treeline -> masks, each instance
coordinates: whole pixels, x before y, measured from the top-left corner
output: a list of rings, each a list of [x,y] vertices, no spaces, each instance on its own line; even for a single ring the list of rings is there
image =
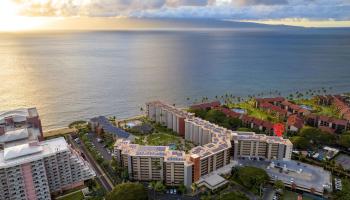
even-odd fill
[[[191,112],[195,114],[195,116],[203,119],[215,124],[219,125],[228,129],[235,130],[241,127],[242,126],[242,122],[240,119],[236,118],[228,117],[222,112],[217,110],[211,109],[205,110],[207,109],[190,109],[189,112]]]

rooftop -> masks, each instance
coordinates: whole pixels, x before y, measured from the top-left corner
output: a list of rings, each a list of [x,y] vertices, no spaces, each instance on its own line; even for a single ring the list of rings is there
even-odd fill
[[[99,117],[92,118],[90,121],[98,123],[103,129],[104,131],[115,135],[120,138],[126,138],[130,137],[130,134],[122,129],[117,127],[110,123],[110,122],[107,118],[103,116],[99,116]]]
[[[232,135],[232,137],[236,137],[239,140],[249,140],[264,141],[268,143],[273,142],[271,143],[287,144],[291,144],[291,142],[287,139],[282,138],[277,136],[269,136],[262,134],[257,134],[249,132],[245,134],[243,133],[245,132],[241,132],[237,133],[235,131]]]
[[[36,143],[28,143],[14,146],[6,148],[0,152],[0,168],[6,168],[30,162],[37,160],[56,154],[57,152],[61,152],[69,150],[68,144],[62,136],[58,138],[52,139]]]
[[[10,118],[15,122],[22,122],[27,120],[27,117],[36,117],[38,116],[38,112],[37,112],[36,108],[18,108],[20,109],[16,109],[7,111],[0,111],[0,124],[4,124],[5,123],[5,119]]]
[[[11,131],[7,131],[5,134],[1,135],[0,136],[0,143],[6,144],[4,145],[6,146],[11,146],[15,145],[20,144],[27,141],[36,141],[41,134],[40,129],[31,127],[33,128],[27,128],[15,129]]]
[[[239,160],[239,165],[250,166],[254,166],[263,169],[268,173],[272,180],[280,180],[288,184],[295,183],[296,185],[311,189],[312,187],[318,191],[323,193],[323,189],[325,185],[331,185],[331,173],[323,169],[323,168],[295,161],[274,161],[270,162],[266,161],[244,160]]]

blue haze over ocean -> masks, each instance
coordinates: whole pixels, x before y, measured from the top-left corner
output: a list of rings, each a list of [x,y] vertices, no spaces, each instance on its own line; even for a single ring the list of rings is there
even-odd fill
[[[186,98],[199,99],[203,96],[213,97],[227,93],[237,96],[244,96],[277,89],[284,94],[311,89],[327,88],[332,87],[331,93],[350,92],[350,30],[298,30],[240,29],[234,30],[209,29],[205,30],[180,30],[73,32],[57,32],[20,34],[22,33],[0,33],[0,110],[29,106],[36,106],[39,110],[45,130],[62,127],[77,119],[86,119],[99,115],[114,115],[120,118],[140,114],[140,107],[148,100],[161,99],[179,105],[188,105]]]

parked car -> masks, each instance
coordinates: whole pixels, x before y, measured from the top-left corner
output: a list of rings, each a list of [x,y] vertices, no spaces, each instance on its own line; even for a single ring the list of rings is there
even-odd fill
[[[80,144],[80,139],[79,138],[75,138],[74,141],[78,144]]]
[[[97,142],[102,143],[103,141],[103,139],[99,138],[97,138]]]

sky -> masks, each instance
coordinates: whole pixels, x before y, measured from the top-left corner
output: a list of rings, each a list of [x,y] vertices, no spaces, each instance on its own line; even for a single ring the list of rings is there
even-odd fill
[[[60,28],[72,29],[76,28],[72,22],[81,22],[87,28],[98,28],[113,29],[109,21],[124,18],[152,18],[161,19],[165,18],[186,19],[191,18],[227,20],[254,22],[270,24],[281,24],[299,26],[314,27],[350,27],[350,0],[0,0],[0,31]]]

